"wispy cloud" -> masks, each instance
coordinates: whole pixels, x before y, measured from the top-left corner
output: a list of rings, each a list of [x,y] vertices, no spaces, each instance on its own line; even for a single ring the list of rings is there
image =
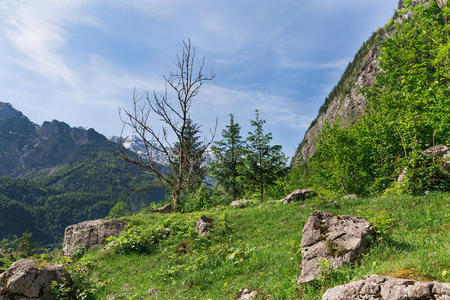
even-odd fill
[[[10,101],[36,121],[55,118],[66,121],[70,124],[91,126],[108,135],[117,134],[121,127],[117,114],[117,106],[127,106],[134,87],[141,91],[158,90],[164,87],[160,72],[172,70],[171,62],[178,50],[181,40],[190,37],[199,50],[199,56],[205,55],[218,77],[211,84],[205,85],[193,107],[196,119],[207,127],[214,123],[216,115],[223,126],[226,122],[228,113],[234,113],[246,132],[255,109],[259,109],[274,137],[293,152],[321,103],[318,99],[330,91],[326,87],[332,86],[365,37],[388,19],[398,0],[367,1],[361,0],[299,1],[281,0],[276,3],[269,0],[219,0],[215,1],[201,0],[116,0],[0,0],[0,99]]]
[[[63,25],[71,11],[75,9],[83,1],[40,1],[38,5],[35,1],[8,1],[2,12],[2,27],[6,36],[24,56],[20,61],[21,67],[37,72],[54,80],[62,80],[72,86],[76,86],[78,81],[75,75],[66,63],[64,58],[59,52],[65,45],[65,36]]]

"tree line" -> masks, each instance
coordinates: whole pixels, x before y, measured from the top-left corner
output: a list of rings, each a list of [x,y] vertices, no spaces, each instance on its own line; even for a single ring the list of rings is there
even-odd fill
[[[266,186],[272,183],[286,171],[286,158],[282,152],[280,145],[271,146],[272,134],[264,133],[263,125],[266,121],[261,119],[258,110],[251,124],[255,131],[249,133],[245,141],[241,137],[239,124],[235,123],[233,115],[230,115],[230,123],[222,133],[222,139],[212,147],[216,160],[208,171],[203,164],[204,154],[213,143],[217,126],[210,131],[210,138],[200,137],[200,125],[191,120],[190,111],[193,99],[197,96],[203,84],[216,76],[211,72],[206,75],[204,71],[205,62],[204,58],[198,61],[196,55],[196,49],[189,40],[183,42],[181,54],[176,57],[176,71],[164,77],[166,86],[163,92],[148,92],[141,96],[135,91],[132,98],[133,109],[129,110],[123,109],[120,114],[125,127],[127,127],[142,140],[146,149],[146,155],[139,157],[131,157],[120,144],[119,156],[126,161],[136,165],[145,171],[155,175],[158,181],[158,186],[165,189],[171,201],[172,210],[177,211],[185,209],[187,199],[205,191],[207,187],[204,182],[207,174],[211,181],[217,185],[215,189],[231,194],[234,200],[246,193],[257,191],[262,202]],[[166,157],[171,172],[162,170],[149,152],[156,150]],[[153,124],[160,121],[160,128]]]

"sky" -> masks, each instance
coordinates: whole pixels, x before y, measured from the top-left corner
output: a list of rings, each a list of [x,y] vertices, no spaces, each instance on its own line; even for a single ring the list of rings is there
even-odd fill
[[[281,144],[287,156],[292,157],[311,121],[315,118],[322,103],[364,41],[379,27],[387,23],[397,6],[397,0],[216,0],[23,0],[0,0],[0,101],[10,103],[37,124],[54,119],[66,122],[72,126],[92,128],[107,136],[121,135],[122,125],[118,112],[119,108],[130,108],[133,89],[141,93],[148,91],[161,91],[164,87],[163,75],[176,71],[174,61],[181,50],[183,40],[189,39],[196,48],[197,58],[205,57],[206,69],[214,71],[215,79],[205,84],[192,104],[191,119],[201,125],[206,136],[218,120],[216,139],[220,139],[220,132],[229,121],[229,114],[233,113],[244,137],[251,128],[249,124],[256,108],[266,121],[264,130],[273,134],[273,144]]]

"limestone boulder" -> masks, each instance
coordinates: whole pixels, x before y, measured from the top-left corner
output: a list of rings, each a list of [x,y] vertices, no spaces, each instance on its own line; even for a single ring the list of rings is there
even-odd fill
[[[445,145],[435,145],[423,151],[423,154],[428,155],[430,155],[436,158],[442,159],[442,164],[441,166],[445,171],[450,172],[450,148]]]
[[[204,235],[209,233],[210,231],[214,226],[214,220],[211,218],[202,215],[199,219],[196,224],[196,230],[199,234],[203,234]]]
[[[317,194],[311,189],[297,189],[281,200],[280,201],[284,203],[290,203],[298,201],[302,201],[308,198],[315,196]]]
[[[235,200],[230,203],[230,206],[233,208],[243,208],[249,206],[251,202],[247,200],[241,199],[243,200]]]
[[[302,250],[301,248],[302,259],[301,274],[298,281],[299,284],[308,282],[316,279],[320,277],[322,271],[329,271],[321,269],[326,265],[331,269],[335,269],[346,263],[350,263],[356,260],[369,246],[371,240],[375,239],[376,232],[374,227],[366,220],[360,217],[355,217],[344,215],[335,216],[328,212],[324,211],[314,211],[309,216],[302,232]]]
[[[396,278],[386,276],[374,275],[369,275],[360,280],[341,285],[327,290],[321,300],[345,300],[349,299],[360,300],[450,300],[450,283],[426,282],[416,282],[412,280]]]
[[[167,204],[163,206],[151,211],[151,213],[168,213],[172,212],[172,209],[170,204]]]
[[[256,291],[252,291],[246,288],[242,289],[241,288],[239,295],[236,299],[237,300],[250,300],[256,298],[256,297],[258,294],[258,292]]]
[[[71,256],[76,249],[83,246],[86,249],[97,249],[103,245],[108,237],[113,236],[118,236],[124,229],[127,224],[125,220],[113,219],[111,220],[100,219],[96,220],[88,221],[68,226],[65,230],[63,251],[65,256]]]
[[[66,283],[70,284],[70,277],[62,265],[39,265],[33,260],[19,260],[12,264],[8,270],[0,274],[0,300],[12,300],[19,299],[23,300],[34,299],[42,299],[50,294],[51,290],[52,281],[61,282],[65,281]]]

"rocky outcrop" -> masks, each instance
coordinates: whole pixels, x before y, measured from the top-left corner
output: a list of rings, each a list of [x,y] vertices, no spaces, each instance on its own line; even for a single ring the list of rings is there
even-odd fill
[[[211,218],[202,215],[199,219],[196,224],[196,230],[199,234],[204,235],[209,233],[210,231],[214,226],[214,220]]]
[[[126,221],[117,219],[110,220],[98,219],[99,220],[87,221],[69,226],[65,229],[64,240],[64,245],[63,249],[64,255],[71,256],[76,248],[83,247],[86,249],[96,249],[103,245],[108,237],[120,235],[126,225]]]
[[[442,159],[442,169],[448,172],[450,172],[450,148],[445,145],[435,145],[423,151],[423,154],[433,156],[433,158]]]
[[[375,239],[375,229],[368,221],[362,218],[343,215],[335,216],[325,211],[314,211],[309,216],[302,232],[302,250],[301,248],[302,259],[301,274],[298,283],[305,283],[321,277],[321,272],[326,272],[329,270],[321,270],[325,265],[332,269],[338,268],[345,263],[350,263],[356,260],[369,246],[371,239]]]
[[[297,189],[281,200],[280,201],[284,203],[290,203],[298,201],[302,201],[308,198],[312,197],[317,194],[313,190],[309,189]]]
[[[172,209],[170,204],[167,204],[163,206],[151,211],[151,213],[168,213],[172,212]]]
[[[409,280],[377,275],[370,275],[365,277],[361,280],[338,286],[327,290],[321,300],[345,300],[349,299],[360,300],[445,300],[450,300],[450,283],[426,282],[416,282]]]
[[[297,166],[302,161],[306,161],[315,153],[317,146],[316,140],[326,122],[331,123],[337,120],[341,126],[351,124],[357,120],[366,112],[365,108],[368,101],[360,92],[361,87],[369,87],[373,85],[375,81],[375,77],[378,72],[378,64],[376,58],[379,50],[374,40],[372,42],[372,48],[367,50],[363,46],[357,56],[345,72],[351,74],[348,78],[343,79],[337,84],[342,86],[342,88],[336,88],[339,92],[332,92],[325,101],[324,106],[326,109],[321,111],[305,134],[303,140],[293,158],[292,165]]]
[[[243,289],[241,289],[240,292],[239,296],[235,299],[238,300],[250,300],[256,298],[256,297],[258,294],[258,292],[256,291],[250,291],[249,289],[245,288]]]
[[[250,201],[246,200],[235,200],[230,203],[230,206],[233,208],[242,208],[246,207],[250,205]]]
[[[70,277],[62,265],[48,265],[40,266],[32,260],[19,260],[12,264],[10,268],[7,271],[0,274],[0,300],[13,300],[18,299],[22,300],[33,299],[41,299],[50,294],[52,281],[70,283]]]
[[[378,64],[377,57],[380,50],[379,43],[383,40],[392,35],[393,26],[389,25],[379,29],[364,43],[356,54],[353,60],[347,67],[340,80],[327,97],[317,116],[308,129],[293,158],[291,164],[298,167],[302,161],[307,161],[315,152],[317,148],[317,143],[316,139],[326,123],[332,123],[336,121],[342,126],[354,123],[366,112],[366,106],[369,101],[360,92],[361,88],[370,87],[376,82],[376,75],[380,70]],[[394,21],[400,17],[396,14],[393,17]]]

